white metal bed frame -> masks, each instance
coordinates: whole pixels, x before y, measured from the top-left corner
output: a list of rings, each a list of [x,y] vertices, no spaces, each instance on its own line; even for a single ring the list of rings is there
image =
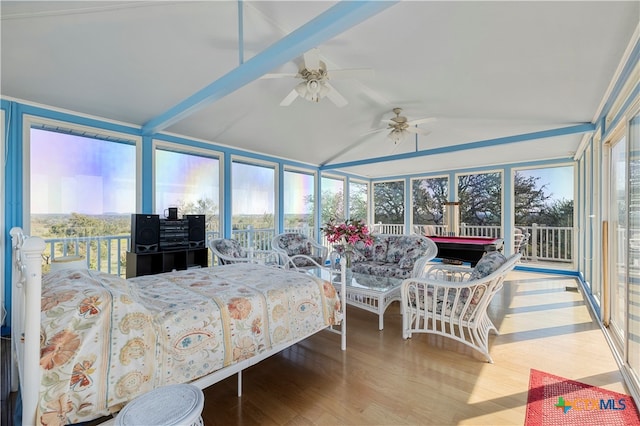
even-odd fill
[[[21,390],[22,408],[22,422],[26,425],[37,424],[35,417],[38,403],[41,375],[40,366],[40,324],[42,269],[42,253],[46,247],[43,238],[24,235],[21,228],[13,227],[10,232],[12,243],[12,283],[11,344],[13,355],[11,362],[11,392]],[[339,330],[332,326],[318,330],[291,342],[274,347],[270,350],[216,371],[208,375],[195,380],[192,384],[203,389],[236,374],[238,375],[238,397],[242,395],[242,370],[247,368],[303,340],[321,330],[327,330],[341,335],[341,350],[346,350],[346,277],[342,273],[340,294],[341,320]],[[337,269],[332,273],[339,273]],[[344,270],[346,264],[340,269]]]

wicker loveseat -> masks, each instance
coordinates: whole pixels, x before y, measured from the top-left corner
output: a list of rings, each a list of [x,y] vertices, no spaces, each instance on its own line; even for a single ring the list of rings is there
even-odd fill
[[[362,243],[357,243],[351,259],[351,267],[353,272],[371,275],[402,278],[407,278],[420,275],[429,261],[437,255],[437,247],[433,241],[426,237],[417,235],[372,234],[373,244],[367,247]],[[339,246],[335,248],[340,253],[341,249]]]

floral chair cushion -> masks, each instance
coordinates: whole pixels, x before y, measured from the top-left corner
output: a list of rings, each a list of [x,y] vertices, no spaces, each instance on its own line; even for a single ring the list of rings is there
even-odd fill
[[[505,256],[500,252],[496,251],[493,251],[486,254],[479,260],[469,278],[470,281],[483,278],[491,274],[500,268],[507,260]],[[472,296],[471,304],[475,305],[478,304],[484,294],[486,287],[484,286],[480,286],[475,288],[474,294]],[[465,301],[469,296],[469,289],[465,289],[461,296],[465,298]]]
[[[305,255],[309,257],[294,257],[292,260],[295,266],[298,267],[311,267],[319,265],[323,264],[322,263],[322,259],[321,257]]]
[[[367,258],[361,252],[357,247],[360,247],[357,245],[350,251],[351,255],[351,262],[363,262],[367,260]],[[341,244],[333,244],[333,248],[341,257],[345,252],[345,247]],[[366,247],[363,243],[362,247],[366,249]]]
[[[381,236],[374,236],[374,243],[370,246],[371,258],[374,262],[386,263],[387,259],[387,254],[389,242],[389,238]],[[365,252],[365,256],[369,257]]]
[[[247,258],[248,254],[246,250],[237,240],[227,239],[222,239],[214,242],[214,246],[217,251],[224,255],[228,257],[239,258]],[[225,265],[225,261],[221,259],[221,263]]]
[[[456,318],[460,317],[467,302],[469,289],[461,289],[456,304],[456,291],[448,288],[446,298],[444,288],[438,288],[435,303],[435,314]],[[477,297],[476,303],[472,300],[469,306],[464,313],[463,320],[468,321],[472,319],[477,310],[478,303],[481,297],[486,291],[485,285],[474,287],[474,301]],[[425,291],[421,289],[419,299],[419,307],[430,312],[434,312],[434,301],[433,288],[430,287]],[[416,304],[415,295],[412,291],[408,297],[414,307]],[[427,297],[424,297],[425,292]]]
[[[400,243],[404,250],[403,255],[398,261],[398,265],[400,268],[412,270],[415,262],[427,252],[428,248],[427,243],[422,239],[418,239],[404,236]],[[389,250],[391,252],[391,242]]]
[[[501,252],[493,251],[486,254],[479,260],[470,276],[470,280],[474,280],[478,279],[483,278],[491,274],[500,268],[507,260],[505,256]]]
[[[312,253],[312,246],[310,242],[306,236],[302,234],[292,233],[281,235],[278,242],[279,247],[287,251],[287,255],[291,256],[298,255],[305,255],[310,256]]]

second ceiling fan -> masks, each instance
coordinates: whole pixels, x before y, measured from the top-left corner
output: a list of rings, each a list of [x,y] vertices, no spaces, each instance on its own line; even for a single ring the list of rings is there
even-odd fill
[[[318,102],[325,97],[332,101],[337,107],[343,107],[349,103],[329,82],[330,79],[361,78],[370,78],[373,74],[373,70],[369,69],[357,69],[327,70],[324,62],[320,60],[320,56],[319,49],[315,48],[303,54],[304,61],[298,73],[286,73],[266,74],[261,78],[266,79],[271,78],[294,77],[302,80],[280,103],[281,106],[288,106],[292,104],[295,99],[299,97],[307,100],[311,102]]]
[[[387,137],[396,144],[400,143],[409,133],[425,135],[429,134],[430,130],[423,129],[417,126],[428,122],[432,122],[436,120],[434,117],[428,117],[419,119],[409,120],[404,116],[400,115],[402,112],[402,108],[397,107],[392,110],[395,115],[396,116],[389,119],[385,119],[381,120],[382,123],[386,123],[387,127],[380,128],[369,132],[369,134],[389,130]]]

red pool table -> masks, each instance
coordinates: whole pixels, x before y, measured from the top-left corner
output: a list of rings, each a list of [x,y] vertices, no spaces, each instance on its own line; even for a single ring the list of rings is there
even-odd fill
[[[503,239],[499,238],[477,237],[436,236],[429,236],[436,244],[438,248],[438,253],[437,257],[446,261],[469,262],[474,267],[480,258],[488,251],[502,250],[503,246]]]

